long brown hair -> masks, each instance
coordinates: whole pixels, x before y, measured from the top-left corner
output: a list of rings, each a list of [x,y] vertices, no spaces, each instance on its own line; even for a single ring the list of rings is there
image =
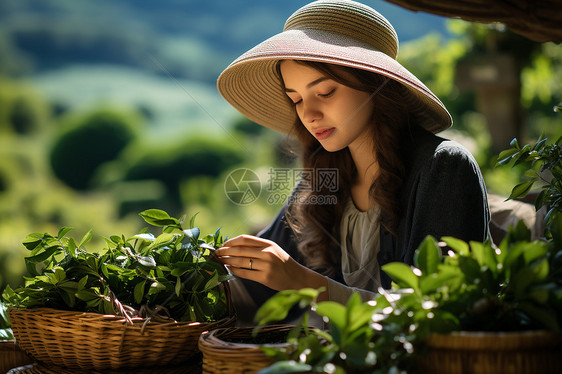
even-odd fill
[[[345,205],[350,197],[350,191],[356,177],[357,171],[348,148],[333,152],[327,152],[308,131],[297,116],[293,131],[300,143],[302,165],[305,170],[338,170],[337,188],[335,191],[325,184],[319,184],[318,178],[312,178],[313,185],[305,188],[296,188],[294,198],[288,209],[287,221],[297,236],[299,250],[308,266],[330,276],[336,273],[339,250],[339,226]],[[364,92],[375,93],[371,99],[374,103],[371,128],[373,141],[373,153],[378,164],[378,173],[370,188],[370,195],[381,210],[381,223],[391,234],[396,235],[400,215],[399,206],[399,196],[405,177],[405,166],[402,156],[406,147],[410,117],[408,109],[404,103],[405,89],[400,83],[377,74],[362,70],[309,61],[296,61],[301,64],[314,68],[339,83]],[[326,202],[325,196],[335,196],[336,204],[311,202]],[[350,73],[353,79],[348,78]]]

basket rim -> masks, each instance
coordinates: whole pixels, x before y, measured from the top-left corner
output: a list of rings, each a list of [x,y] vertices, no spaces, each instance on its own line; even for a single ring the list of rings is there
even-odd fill
[[[203,332],[200,336],[199,341],[199,346],[202,351],[206,349],[222,349],[222,348],[231,350],[240,349],[246,350],[249,348],[261,349],[261,347],[289,347],[291,346],[288,342],[276,343],[266,343],[262,344],[256,343],[242,343],[230,342],[222,338],[238,332],[247,333],[251,334],[255,327],[227,327],[219,328]],[[279,332],[284,331],[289,331],[296,326],[283,324],[284,325],[269,325],[260,328],[260,331],[266,332],[275,331]]]
[[[48,318],[49,314],[54,315],[58,318],[70,318],[83,319],[93,321],[98,320],[101,322],[114,322],[123,324],[127,324],[127,321],[125,317],[112,314],[103,314],[94,312],[90,312],[60,309],[45,307],[23,308],[11,307],[7,309],[8,316],[14,311],[17,313],[23,313],[40,315],[45,318]],[[172,325],[183,326],[191,326],[210,325],[227,320],[236,319],[236,315],[230,312],[227,316],[215,321],[174,321],[168,322],[148,321],[147,326],[155,325],[162,326]],[[148,318],[134,317],[131,319],[134,325],[144,324]]]
[[[474,350],[489,349],[493,351],[519,349],[525,347],[536,349],[547,347],[562,347],[562,332],[555,332],[547,330],[526,330],[524,331],[502,331],[498,332],[486,331],[457,331],[446,334],[431,334],[426,338],[425,343],[428,347],[435,349],[459,349]]]

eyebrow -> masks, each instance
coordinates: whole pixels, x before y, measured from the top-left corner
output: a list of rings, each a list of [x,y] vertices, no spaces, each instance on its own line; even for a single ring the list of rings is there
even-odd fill
[[[306,88],[310,88],[326,80],[327,80],[331,79],[327,77],[321,77],[311,82],[306,85]],[[285,88],[285,92],[297,92],[293,89],[289,88]]]

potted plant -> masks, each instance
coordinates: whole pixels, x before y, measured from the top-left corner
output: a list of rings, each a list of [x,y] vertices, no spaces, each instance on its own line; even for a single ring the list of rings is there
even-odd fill
[[[280,292],[263,305],[257,315],[261,326],[282,319],[287,311],[297,303],[309,305],[327,321],[328,331],[314,329],[304,337],[292,340],[291,348],[266,350],[277,362],[259,373],[313,372],[322,373],[508,373],[562,373],[562,333],[562,158],[561,139],[551,146],[541,140],[534,146],[519,147],[515,139],[510,150],[501,153],[499,160],[502,164],[513,160],[551,173],[551,177],[543,180],[543,193],[539,194],[536,207],[547,206],[545,238],[531,241],[530,231],[521,222],[510,230],[498,247],[488,241],[466,243],[456,238],[446,237],[438,241],[428,236],[417,250],[413,268],[400,262],[383,265],[383,270],[393,278],[393,288],[387,291],[380,289],[380,296],[364,304],[355,293],[345,306],[332,302],[317,302],[311,290]],[[543,178],[536,173],[527,172],[532,179],[515,187],[510,198],[520,197],[528,192],[533,184]],[[442,254],[444,249],[448,250],[447,256]]]
[[[25,259],[29,277],[25,277],[25,286],[14,291],[9,286],[4,290],[3,297],[18,345],[40,363],[54,367],[61,365],[60,371],[125,371],[134,368],[177,366],[185,363],[198,352],[197,342],[201,332],[212,328],[233,325],[234,318],[225,281],[229,276],[225,267],[214,259],[214,250],[223,243],[220,230],[203,237],[191,218],[189,228],[183,228],[184,222],[170,216],[164,211],[152,209],[139,214],[145,221],[162,232],[157,237],[146,229],[133,236],[113,235],[105,239],[105,247],[98,251],[87,251],[86,247],[92,237],[91,230],[78,242],[69,236],[70,228],[64,227],[55,235],[34,233],[27,236],[23,243],[31,254]]]

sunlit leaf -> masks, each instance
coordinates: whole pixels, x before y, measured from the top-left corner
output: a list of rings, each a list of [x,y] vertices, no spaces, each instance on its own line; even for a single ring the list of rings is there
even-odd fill
[[[155,267],[157,266],[156,262],[152,256],[137,256],[137,259],[140,264],[147,267]]]
[[[497,161],[497,165],[508,164],[511,159],[513,155],[517,154],[520,150],[513,148],[502,151],[499,155]]]
[[[434,273],[437,269],[437,267],[441,260],[440,252],[441,252],[434,238],[430,236],[427,236],[420,245],[416,251],[414,255],[414,265],[419,268],[424,276]]]
[[[418,278],[414,273],[412,269],[407,264],[395,262],[393,263],[386,264],[381,267],[386,274],[391,277],[393,281],[397,283],[401,288],[411,288],[415,290],[419,290],[419,282]]]
[[[441,238],[447,245],[449,247],[454,251],[460,255],[467,255],[469,252],[469,244],[464,241],[460,239],[448,236],[444,236],[446,237]]]
[[[156,209],[150,209],[142,212],[139,215],[148,223],[155,226],[160,227],[171,225],[179,225],[179,221],[175,218],[169,216],[169,214],[164,211]]]
[[[309,364],[299,363],[295,361],[279,361],[259,371],[258,374],[273,374],[296,373],[304,373],[309,372],[312,368]]]
[[[347,324],[346,316],[347,314],[345,306],[339,303],[330,301],[320,302],[316,308],[316,312],[320,315],[328,318],[331,323],[337,326],[341,329],[345,328]]]
[[[274,322],[280,321],[286,318],[291,308],[301,301],[300,295],[295,290],[284,290],[278,292],[266,301],[258,310],[254,319],[259,325],[265,325]]]
[[[512,190],[510,195],[507,200],[519,198],[522,198],[526,196],[532,187],[534,183],[534,181],[529,181],[522,183],[515,186]]]
[[[72,228],[68,227],[62,227],[59,231],[57,235],[58,240],[59,239],[63,238],[66,234],[72,230]]]

